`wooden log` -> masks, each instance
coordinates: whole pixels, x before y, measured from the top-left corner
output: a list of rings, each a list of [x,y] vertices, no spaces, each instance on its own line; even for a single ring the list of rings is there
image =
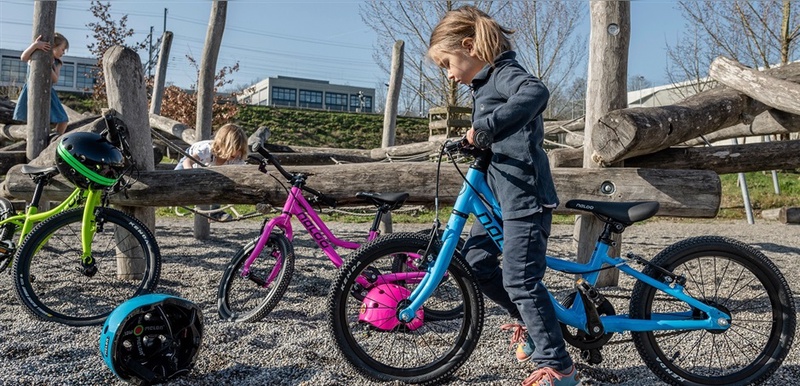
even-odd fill
[[[160,114],[160,112],[163,96],[166,77],[167,65],[174,33],[165,30],[162,36],[157,65],[157,71],[154,80],[153,91],[151,99],[149,114]]]
[[[724,57],[718,57],[711,63],[709,72],[710,76],[722,84],[737,90],[754,99],[766,105],[779,110],[795,114],[800,114],[800,85],[792,82],[772,77],[763,72],[745,67],[734,60]]]
[[[24,124],[9,124],[3,126],[0,132],[0,136],[4,139],[12,141],[23,141],[27,140],[27,126]],[[77,130],[82,127],[95,121],[100,116],[86,116],[82,115],[80,119],[76,121],[71,121],[68,125],[66,131],[68,132]]]
[[[777,221],[779,220],[780,212],[783,208],[772,208],[768,209],[765,209],[761,211],[760,216],[762,219],[769,220]]]
[[[612,166],[611,163],[602,164],[592,158],[596,144],[589,140],[602,125],[602,116],[610,111],[627,107],[627,94],[626,85],[631,24],[630,17],[630,3],[626,1],[590,1],[590,22],[589,69],[587,81],[585,127],[583,167],[589,169],[595,169],[606,166]],[[577,262],[586,263],[595,247],[595,243],[605,224],[593,215],[583,214],[576,219],[574,238],[577,242],[576,248]],[[617,285],[619,274],[617,270],[606,270],[600,272],[597,282],[598,286]],[[612,235],[612,246],[609,252],[613,255],[621,250],[621,234]],[[617,28],[609,29],[612,25]]]
[[[557,168],[552,170],[561,203],[574,198],[609,201],[658,200],[662,205],[659,215],[685,217],[714,217],[718,210],[721,194],[721,185],[718,175],[712,171],[617,168],[584,169],[580,168]],[[200,205],[219,203],[238,203],[245,204],[266,203],[280,207],[286,198],[286,189],[271,177],[259,172],[254,164],[173,171],[172,170],[141,172],[127,195],[119,194],[111,196],[111,202],[116,204],[150,206]],[[296,166],[291,171],[314,174],[309,180],[309,186],[339,200],[342,205],[363,204],[353,196],[359,191],[405,191],[411,194],[408,203],[432,205],[435,192],[436,163],[414,162],[410,163],[372,163],[324,166]],[[15,165],[2,185],[3,196],[20,199],[30,199],[34,186],[29,178],[19,173]],[[439,202],[452,205],[462,186],[461,176],[454,167],[442,165]],[[55,182],[46,189],[55,199],[63,199],[73,189],[58,176]],[[614,187],[612,194],[600,193],[604,184]],[[571,213],[561,206],[556,213]]]
[[[195,142],[196,130],[180,122],[169,118],[154,114],[149,114],[149,122],[151,127],[164,133],[169,137],[179,139],[188,144],[192,144]]]
[[[742,137],[786,134],[800,132],[800,115],[791,114],[777,110],[771,109],[756,116],[751,123],[740,124],[725,128],[705,135],[682,143],[681,145],[690,146],[705,145],[706,141],[713,143],[713,142]]]
[[[199,69],[197,93],[197,106],[195,126],[197,130],[195,140],[212,140],[212,108],[215,91],[215,80],[217,61],[226,22],[227,8],[227,1],[212,1],[210,17],[207,28],[207,32]],[[196,239],[207,239],[210,235],[210,224],[206,217],[195,215],[193,234]],[[210,209],[201,207],[200,210]]]
[[[716,146],[708,147],[674,148],[665,149],[655,153],[626,159],[626,166],[644,168],[691,169],[711,170],[719,174],[786,169],[796,169],[800,163],[800,140],[794,140],[734,145]]]
[[[725,86],[720,86],[705,92],[697,94],[673,105],[643,108],[630,108],[612,111],[599,119],[602,124],[595,126],[590,139],[595,146],[592,158],[599,163],[608,164],[632,157],[655,152],[715,131],[741,123],[749,123],[752,118],[768,109],[768,106],[738,91]],[[797,82],[800,78],[800,63],[794,63],[765,71],[772,77]]]
[[[650,168],[710,170],[720,174],[783,169],[795,169],[800,163],[800,141],[782,141],[736,145],[715,146],[711,147],[671,148],[662,150],[654,153],[626,159],[625,163],[627,167]],[[552,167],[581,167],[582,149],[555,149],[547,153]]]
[[[786,208],[788,207],[782,207],[779,213],[779,221],[786,224],[800,224],[800,208],[796,207]]]
[[[584,152],[582,148],[562,148],[551,150],[547,153],[551,168],[564,167],[583,167],[583,158]]]
[[[111,46],[103,55],[103,68],[109,107],[115,110],[128,129],[128,139],[133,162],[138,170],[149,171],[154,170],[153,150],[151,132],[148,120],[147,99],[145,84],[144,73],[139,55],[130,48],[119,46]],[[140,278],[144,270],[144,263],[139,259],[131,258],[129,251],[135,250],[138,246],[129,238],[125,239],[124,235],[119,234],[120,230],[115,230],[119,232],[114,236],[121,240],[119,248],[120,252],[117,257],[117,275],[123,278]],[[155,210],[151,208],[122,205],[119,209],[141,220],[143,224],[155,233]]]
[[[0,151],[0,174],[5,175],[12,166],[19,164],[24,164],[27,160],[26,156],[26,152],[23,147],[23,150],[9,151]]]
[[[371,149],[370,156],[373,160],[379,160],[389,158],[399,158],[423,154],[431,154],[438,153],[442,145],[443,141],[427,141],[429,142],[424,142],[401,145],[384,148]]]
[[[287,149],[292,152],[295,152],[313,154],[336,154],[340,155],[367,158],[371,156],[371,150],[361,149],[350,149],[338,148],[318,147],[292,146]],[[267,148],[270,148],[276,145],[267,144]]]
[[[55,92],[52,88],[52,71],[54,60],[52,52],[43,50],[35,50],[32,54],[29,63],[29,72],[27,88],[28,92],[27,99],[27,115],[26,152],[28,160],[36,158],[47,145],[50,128],[51,92]],[[53,43],[56,14],[57,7],[55,2],[34,2],[34,9],[32,31],[33,29],[32,41],[41,36],[43,41]]]

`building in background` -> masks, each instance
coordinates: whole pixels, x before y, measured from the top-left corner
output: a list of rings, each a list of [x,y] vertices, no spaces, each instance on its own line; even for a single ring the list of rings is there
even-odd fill
[[[331,84],[327,81],[281,76],[267,78],[246,89],[238,98],[239,103],[254,105],[294,107],[335,111],[363,112],[368,113],[373,112],[373,107],[376,91],[372,88],[357,87]]]
[[[67,56],[63,56],[62,59],[63,64],[60,70],[58,83],[54,85],[55,90],[59,92],[64,92],[88,94],[92,93],[95,80],[94,75],[97,64],[97,58],[86,58]],[[0,49],[0,87],[22,87],[26,81],[27,77],[27,64],[19,59],[23,51],[15,50]]]

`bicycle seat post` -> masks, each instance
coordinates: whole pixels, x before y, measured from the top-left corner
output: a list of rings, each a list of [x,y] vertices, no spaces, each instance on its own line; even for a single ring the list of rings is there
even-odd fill
[[[370,229],[371,232],[378,232],[383,216],[391,210],[391,207],[387,204],[382,204],[377,207],[376,213],[372,225]]]
[[[43,192],[45,186],[49,184],[49,176],[46,174],[33,177],[34,182],[36,183],[33,195],[31,200],[28,204],[26,209],[29,208],[38,208]]]

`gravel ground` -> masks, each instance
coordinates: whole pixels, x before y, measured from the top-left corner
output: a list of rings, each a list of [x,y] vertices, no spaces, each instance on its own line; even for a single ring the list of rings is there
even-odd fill
[[[258,222],[248,221],[213,225],[211,240],[197,241],[192,237],[191,220],[159,219],[156,235],[163,255],[162,276],[158,291],[187,298],[199,304],[204,311],[206,327],[202,351],[195,369],[189,374],[170,383],[176,385],[333,385],[372,384],[349,368],[333,347],[326,328],[327,318],[324,305],[334,272],[332,266],[304,232],[296,233],[295,248],[297,259],[294,278],[285,298],[267,318],[257,323],[237,324],[219,321],[216,310],[216,290],[224,267],[236,250],[257,234]],[[0,385],[106,385],[125,384],[115,378],[99,356],[97,342],[101,327],[76,328],[37,321],[26,314],[15,298],[10,275],[3,273],[0,279],[0,307]],[[707,221],[679,222],[659,220],[629,228],[624,235],[625,250],[651,257],[666,246],[689,236],[709,234],[732,237],[753,245],[777,263],[796,293],[800,293],[800,266],[796,263],[800,252],[800,227],[761,220],[755,226],[739,221]],[[491,385],[517,385],[531,370],[530,365],[517,365],[508,349],[508,336],[497,328],[509,320],[488,300],[486,322],[479,345],[466,364],[457,372],[452,384]],[[593,368],[580,364],[586,385],[628,385],[661,384],[641,361],[631,342],[608,346],[603,349],[604,362]],[[769,381],[770,385],[797,384],[800,379],[800,355],[795,345],[783,365]],[[572,225],[555,225],[551,238],[550,253],[559,256],[568,256],[572,250]],[[368,224],[335,224],[330,224],[340,238],[355,240],[361,238]],[[395,231],[423,229],[424,225],[395,224]],[[623,290],[632,288],[632,282],[621,280],[620,286]],[[627,306],[619,305],[616,311],[627,313]],[[570,348],[573,358],[578,358],[578,351]]]

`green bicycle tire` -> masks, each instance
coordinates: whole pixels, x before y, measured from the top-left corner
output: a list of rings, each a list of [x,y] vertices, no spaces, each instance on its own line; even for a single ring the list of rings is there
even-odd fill
[[[92,275],[81,271],[81,229],[83,208],[75,208],[58,214],[38,224],[25,238],[15,255],[13,267],[16,296],[25,307],[26,312],[42,320],[52,321],[74,326],[100,325],[113,310],[127,299],[150,292],[157,286],[160,274],[160,251],[154,236],[141,221],[115,209],[99,207],[94,211],[98,227],[92,242],[92,255],[98,272]],[[145,268],[140,276],[121,280],[117,274],[117,261],[118,249],[127,252]]]

